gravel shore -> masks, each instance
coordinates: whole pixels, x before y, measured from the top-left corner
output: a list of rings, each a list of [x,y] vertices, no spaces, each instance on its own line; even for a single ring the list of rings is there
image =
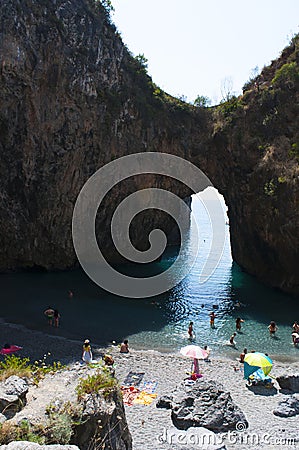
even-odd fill
[[[292,449],[299,448],[298,417],[282,418],[275,416],[272,411],[276,408],[279,401],[288,397],[280,392],[278,385],[275,381],[275,389],[271,390],[263,389],[259,391],[247,387],[244,379],[241,365],[236,361],[225,359],[215,359],[212,355],[210,363],[201,362],[200,368],[205,380],[214,380],[222,384],[230,393],[234,401],[244,413],[249,423],[249,429],[231,434],[218,435],[214,445],[202,445],[197,435],[198,431],[206,431],[193,429],[188,434],[181,432],[174,437],[170,411],[156,408],[155,401],[150,405],[134,405],[125,407],[128,424],[133,438],[133,450],[156,450],[212,448],[220,448],[223,444],[228,449],[255,449],[259,448],[278,449]],[[144,381],[153,381],[157,382],[156,392],[158,396],[170,394],[186,377],[186,373],[190,370],[191,361],[179,354],[160,353],[155,351],[142,351],[131,349],[129,354],[120,354],[117,346],[102,348],[92,345],[94,359],[100,359],[101,355],[107,352],[113,356],[116,366],[116,375],[121,385],[129,372],[144,372]],[[81,360],[82,343],[78,341],[73,341],[62,337],[52,336],[36,331],[32,331],[18,325],[13,325],[0,322],[0,341],[23,346],[23,350],[19,352],[20,356],[27,356],[34,360],[40,359],[50,351],[49,361],[59,360],[67,365]],[[275,377],[282,374],[290,374],[299,373],[299,362],[285,363],[274,360],[273,368],[271,374]],[[294,443],[290,439],[298,440]]]

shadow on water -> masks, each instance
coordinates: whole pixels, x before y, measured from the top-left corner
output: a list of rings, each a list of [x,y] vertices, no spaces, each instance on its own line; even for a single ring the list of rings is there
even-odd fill
[[[119,342],[126,336],[144,331],[157,332],[165,327],[169,321],[173,319],[177,312],[173,307],[173,302],[176,302],[176,293],[180,291],[179,287],[163,295],[145,299],[129,299],[110,294],[103,290],[93,283],[81,269],[71,271],[50,273],[41,272],[37,273],[32,272],[12,274],[1,274],[0,279],[2,293],[1,316],[8,322],[19,323],[29,328],[65,337],[82,339],[88,337],[97,343],[104,344],[114,340]],[[59,310],[61,317],[59,330],[49,326],[43,312],[49,306]],[[147,276],[165,270],[157,263],[141,270],[147,271]],[[145,276],[132,265],[131,267],[122,268],[123,272],[132,273],[136,276]],[[73,291],[73,297],[69,298],[69,291]]]

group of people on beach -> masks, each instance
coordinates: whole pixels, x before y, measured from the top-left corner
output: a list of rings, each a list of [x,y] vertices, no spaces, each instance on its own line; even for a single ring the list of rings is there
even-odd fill
[[[59,326],[59,322],[60,316],[59,312],[57,309],[53,309],[50,305],[44,312],[44,314],[46,317],[50,326],[54,325],[54,327],[58,327]]]
[[[83,348],[82,359],[86,364],[88,364],[92,363],[93,359],[93,358],[90,341],[89,339],[86,339],[83,344]],[[120,353],[129,353],[129,346],[128,341],[126,338],[120,345]],[[111,355],[107,354],[106,353],[103,357],[104,363],[108,366],[113,366],[114,362],[114,361]]]

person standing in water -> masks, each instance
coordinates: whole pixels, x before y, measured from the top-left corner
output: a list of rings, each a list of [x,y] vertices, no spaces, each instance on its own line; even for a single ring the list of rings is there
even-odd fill
[[[59,327],[59,323],[60,315],[58,311],[58,310],[55,309],[54,312],[54,316],[53,314],[54,320],[54,325],[55,327]]]
[[[278,327],[277,327],[275,322],[273,321],[271,321],[269,327],[268,325],[268,329],[271,337],[272,336],[273,337],[278,329]]]
[[[234,339],[237,333],[235,331],[231,337],[230,338],[230,342],[229,340],[230,344],[230,345],[235,346],[235,342]]]
[[[47,317],[48,321],[48,323],[51,327],[53,323],[54,314],[54,311],[50,306],[44,311],[44,315]]]
[[[236,319],[236,329],[237,331],[241,331],[241,323],[244,323],[244,320],[239,317]]]
[[[210,318],[210,324],[211,328],[215,328],[215,323],[214,325],[216,315],[215,314],[213,311],[209,314]]]
[[[189,324],[188,331],[189,339],[193,339],[194,335],[193,337],[193,324],[192,320]]]
[[[84,342],[83,346],[83,350],[82,359],[86,364],[88,364],[92,362],[92,354],[90,342],[87,338]]]

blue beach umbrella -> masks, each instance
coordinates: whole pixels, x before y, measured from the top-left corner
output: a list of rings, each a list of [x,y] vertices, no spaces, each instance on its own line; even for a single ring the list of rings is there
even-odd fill
[[[264,375],[268,375],[270,372],[272,368],[273,364],[272,360],[266,355],[262,353],[256,352],[252,353],[247,353],[244,359],[244,378],[247,379],[255,372],[261,369],[264,374]]]

